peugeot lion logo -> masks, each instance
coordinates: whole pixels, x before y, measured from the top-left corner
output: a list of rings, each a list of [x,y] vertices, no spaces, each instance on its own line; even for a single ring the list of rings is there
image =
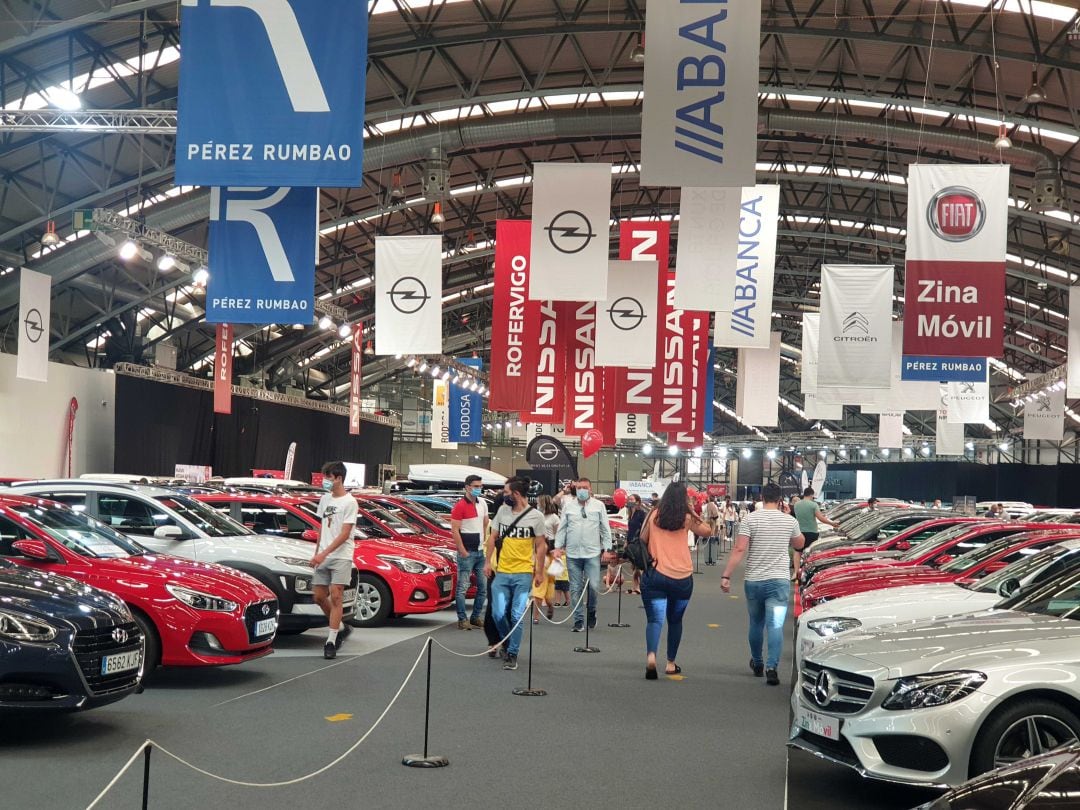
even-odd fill
[[[837,690],[831,676],[827,670],[821,670],[818,675],[814,685],[813,694],[814,701],[820,706],[827,706],[836,696]]]
[[[625,296],[615,300],[607,311],[610,320],[613,326],[622,331],[633,331],[643,322],[646,317],[643,306],[636,298]]]
[[[869,334],[869,321],[867,317],[857,311],[851,313],[845,317],[842,327],[842,332],[845,334],[856,330],[860,331],[864,334]]]
[[[396,281],[387,293],[394,308],[403,314],[414,314],[420,311],[430,298],[426,287],[420,279],[412,276],[403,276]]]
[[[975,383],[970,382],[961,383],[960,395],[975,394]]]
[[[39,310],[35,308],[31,308],[27,313],[24,322],[24,327],[26,336],[31,343],[37,343],[41,338],[44,331],[41,314]]]
[[[546,442],[537,447],[537,456],[544,461],[553,461],[558,455],[558,449],[552,442]]]
[[[1038,412],[1050,412],[1052,409],[1051,403],[1048,398],[1044,398],[1039,400],[1038,406]]]
[[[596,235],[593,231],[591,223],[583,213],[575,210],[566,210],[556,215],[545,229],[548,234],[549,241],[555,249],[564,254],[575,254],[585,249]]]
[[[118,644],[123,644],[128,641],[129,636],[128,632],[124,629],[120,627],[116,627],[112,632],[111,637],[114,642]]]

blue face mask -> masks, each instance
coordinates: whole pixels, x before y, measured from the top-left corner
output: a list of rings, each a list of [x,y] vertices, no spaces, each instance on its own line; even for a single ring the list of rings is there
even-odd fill
[[[585,489],[578,489],[576,494],[578,501],[584,502],[589,499],[591,494],[589,490]]]
[[[482,489],[478,488],[472,488],[470,491],[473,497],[479,498],[482,493]]]
[[[333,479],[328,477],[324,477],[321,484],[323,490],[327,491],[331,491],[333,488]]]

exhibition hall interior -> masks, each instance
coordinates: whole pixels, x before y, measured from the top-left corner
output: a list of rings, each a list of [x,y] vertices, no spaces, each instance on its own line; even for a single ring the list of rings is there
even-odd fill
[[[1080,275],[1080,209],[1079,0],[2,0],[0,21],[0,807],[40,810],[551,805],[792,810],[1077,810],[1080,806]]]

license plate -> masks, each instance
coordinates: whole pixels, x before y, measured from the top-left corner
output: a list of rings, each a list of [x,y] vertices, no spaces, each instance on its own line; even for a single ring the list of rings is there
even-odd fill
[[[273,634],[277,628],[277,618],[270,618],[268,619],[258,621],[255,626],[255,636],[259,637]]]
[[[347,604],[355,603],[357,596],[357,589],[348,589],[343,592],[343,602]]]
[[[443,580],[440,584],[440,590],[442,595],[446,595],[450,593],[451,589],[451,582],[448,580]]]
[[[827,716],[810,711],[800,706],[797,710],[795,716],[795,725],[804,730],[831,740],[839,740],[841,721]]]
[[[141,665],[141,651],[136,650],[103,657],[101,667],[101,673],[103,676],[136,669]]]

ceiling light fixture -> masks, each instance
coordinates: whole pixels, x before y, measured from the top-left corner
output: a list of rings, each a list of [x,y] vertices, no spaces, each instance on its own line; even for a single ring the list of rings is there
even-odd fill
[[[352,333],[352,328],[349,324],[345,323],[339,327],[338,333],[341,338],[348,338]]]
[[[391,198],[401,198],[405,197],[405,189],[402,180],[402,176],[400,172],[394,172],[392,178],[392,183],[390,191]]]
[[[752,457],[752,449],[748,447],[743,449],[741,452],[742,457],[748,459]]]
[[[46,229],[41,238],[40,243],[45,247],[53,247],[60,244],[61,240],[56,231],[55,221],[49,220],[46,224]]]
[[[118,254],[120,258],[126,261],[133,259],[136,255],[138,251],[138,246],[133,240],[127,240],[121,244],[118,250]]]
[[[653,447],[651,443],[646,442],[642,447],[642,453],[647,456],[651,455],[653,451]]]
[[[435,201],[433,212],[430,220],[433,225],[441,225],[445,223],[445,217],[442,212],[441,202]]]
[[[1011,149],[1013,145],[1011,140],[1008,136],[1008,129],[1005,122],[1001,122],[998,131],[998,135],[994,143],[994,147],[999,150]]]
[[[645,60],[645,47],[644,49],[645,38],[644,33],[639,33],[637,42],[631,50],[629,58],[632,63],[643,64]]]
[[[172,256],[168,254],[164,254],[157,260],[157,267],[159,271],[166,272],[175,268],[176,264],[176,259]]]
[[[318,327],[324,330],[329,330],[333,328],[334,324],[331,318],[327,315],[323,315],[318,322]]]
[[[422,361],[417,369],[418,373],[423,373],[428,370],[428,365],[426,361]]]
[[[205,286],[208,282],[210,275],[206,267],[200,267],[193,273],[192,280],[196,286]]]
[[[1030,104],[1037,104],[1045,101],[1047,97],[1045,91],[1041,86],[1038,79],[1038,69],[1037,65],[1032,65],[1032,82],[1023,99]]]
[[[45,97],[49,103],[58,108],[65,111],[74,111],[82,108],[82,104],[79,95],[67,88],[57,86],[47,89]]]

